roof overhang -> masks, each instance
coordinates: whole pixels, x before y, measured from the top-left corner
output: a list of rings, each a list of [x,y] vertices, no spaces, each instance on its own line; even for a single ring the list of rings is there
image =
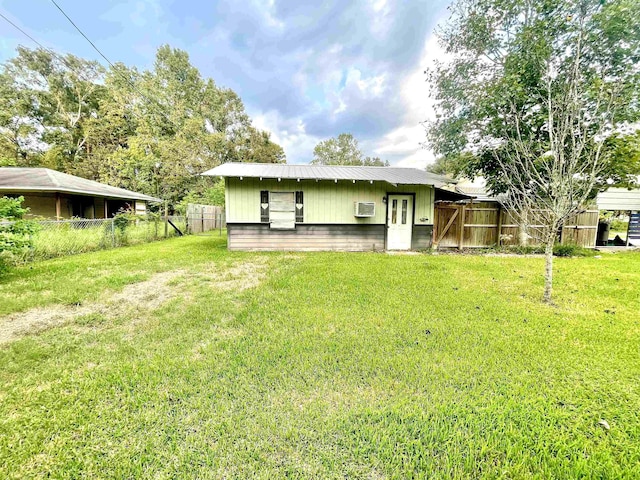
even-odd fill
[[[39,193],[43,192],[48,193],[63,193],[86,196],[101,197],[111,199],[144,201],[152,203],[160,203],[164,200],[158,198],[139,194],[129,196],[123,195],[106,194],[102,192],[92,192],[88,191],[65,188],[39,187],[6,186],[2,186],[0,189],[0,193]]]
[[[435,197],[435,201],[467,201],[476,199],[476,197],[472,195],[465,194],[449,189],[445,188],[435,187],[436,193]]]
[[[263,180],[300,180],[327,181],[367,182],[369,183],[380,182],[395,186],[402,185],[419,185],[439,187],[457,183],[453,179],[414,168],[328,165],[294,164],[261,164],[239,163],[225,163],[203,173],[201,175],[229,178],[253,178]]]

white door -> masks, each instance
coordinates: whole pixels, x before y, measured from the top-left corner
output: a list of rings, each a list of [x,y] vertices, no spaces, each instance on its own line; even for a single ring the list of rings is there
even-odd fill
[[[411,248],[413,217],[413,196],[409,195],[388,195],[387,230],[387,250],[408,250]]]

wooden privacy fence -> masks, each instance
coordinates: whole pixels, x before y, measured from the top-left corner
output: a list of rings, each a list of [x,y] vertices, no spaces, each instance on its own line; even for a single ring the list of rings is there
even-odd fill
[[[217,229],[221,229],[226,227],[224,208],[220,206],[193,204],[188,204],[187,207],[186,215],[188,231],[191,233],[201,233]]]
[[[496,202],[482,202],[465,204],[447,203],[436,203],[435,210],[434,235],[434,246],[450,248],[477,248],[495,245],[518,245],[520,237],[520,228],[513,216]],[[597,210],[587,210],[569,219],[559,233],[559,242],[565,244],[574,244],[585,247],[595,247],[599,215]],[[533,236],[529,236],[527,244],[536,245],[540,241]],[[536,225],[530,225],[529,235],[533,235],[540,226]]]

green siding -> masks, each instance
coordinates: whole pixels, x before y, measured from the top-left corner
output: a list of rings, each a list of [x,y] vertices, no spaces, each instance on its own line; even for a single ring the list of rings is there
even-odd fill
[[[251,178],[227,178],[226,183],[226,205],[227,223],[260,223],[260,191],[304,191],[304,223],[343,224],[386,224],[386,205],[382,202],[387,193],[416,193],[414,224],[433,225],[434,207],[434,190],[432,186],[414,185],[401,185],[396,187],[385,182],[377,182],[371,183],[363,181],[352,182],[348,181],[328,181],[302,180],[298,182],[294,180],[263,180]],[[356,201],[376,202],[376,216],[368,218],[359,218],[354,216],[354,205]]]

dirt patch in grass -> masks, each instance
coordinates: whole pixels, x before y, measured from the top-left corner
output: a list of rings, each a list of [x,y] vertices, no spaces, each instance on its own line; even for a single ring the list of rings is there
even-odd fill
[[[119,292],[110,295],[105,301],[91,304],[67,305],[56,304],[32,309],[0,318],[0,345],[9,342],[29,333],[35,333],[65,323],[78,317],[90,318],[100,316],[107,319],[117,317],[133,310],[142,311],[152,311],[164,303],[177,297],[194,276],[189,275],[187,271],[179,269],[155,274],[147,280],[127,285]],[[211,273],[196,276],[210,283],[213,288],[223,291],[243,291],[256,286],[263,281],[267,273],[267,259],[256,259],[255,261],[236,263],[227,268],[218,268],[219,264],[211,267]]]
[[[181,270],[172,271],[155,274],[148,280],[128,285],[120,292],[110,295],[109,299],[104,302],[84,305],[61,305],[57,304],[36,308],[23,312],[6,316],[0,319],[0,344],[11,341],[27,333],[35,333],[66,322],[76,317],[85,316],[101,315],[108,318],[117,316],[132,308],[150,309],[176,296],[176,290],[169,284],[174,280],[185,273]]]

